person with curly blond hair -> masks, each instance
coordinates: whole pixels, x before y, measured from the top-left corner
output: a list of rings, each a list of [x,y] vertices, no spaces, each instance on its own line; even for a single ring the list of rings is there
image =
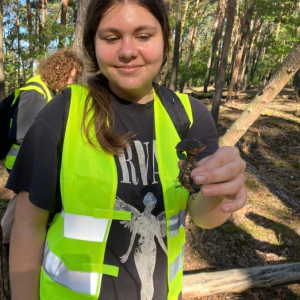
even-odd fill
[[[38,68],[38,73],[41,77],[41,78],[49,88],[50,90],[57,91],[61,90],[65,85],[75,82],[77,82],[82,73],[83,68],[83,64],[81,60],[73,50],[69,49],[63,49],[57,51],[46,59],[40,62]]]
[[[37,75],[29,79],[24,86],[15,91],[15,99],[19,102],[12,120],[9,136],[10,140],[14,143],[5,160],[5,165],[9,173],[13,166],[25,135],[32,124],[37,114],[55,95],[59,93],[61,89],[71,83],[78,82],[83,70],[83,63],[75,51],[71,49],[65,48],[57,51],[39,63]],[[15,214],[16,194],[11,200],[1,222],[3,237],[3,244],[8,247],[10,240],[10,236]]]
[[[19,89],[19,103],[13,121],[9,136],[12,141],[19,145],[21,144],[27,131],[33,122],[37,114],[44,106],[48,102],[64,87],[72,83],[77,82],[83,71],[83,63],[75,51],[66,47],[57,51],[39,63],[37,75],[31,78],[26,82],[25,86]],[[11,170],[11,166],[6,165],[7,169]]]

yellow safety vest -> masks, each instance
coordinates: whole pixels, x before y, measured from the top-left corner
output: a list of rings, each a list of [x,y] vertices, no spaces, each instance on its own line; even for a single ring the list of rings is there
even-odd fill
[[[79,85],[71,85],[71,101],[70,108],[63,145],[60,185],[63,208],[62,212],[56,214],[47,233],[40,279],[40,300],[58,300],[70,299],[75,300],[90,299],[97,300],[100,293],[102,275],[118,276],[118,267],[104,264],[104,258],[106,245],[112,220],[131,220],[131,212],[114,210],[118,179],[114,156],[105,152],[100,148],[96,149],[89,145],[82,131],[81,125],[85,100],[88,93],[87,89]],[[158,96],[154,93],[154,113],[158,168],[163,191],[165,211],[167,224],[168,288],[168,300],[177,300],[182,289],[183,261],[185,238],[184,222],[186,215],[188,192],[184,189],[176,188],[176,180],[178,173],[177,158],[175,147],[180,140],[177,132]],[[188,95],[178,94],[190,119],[192,125],[192,113]]]
[[[46,103],[50,101],[52,98],[52,96],[49,89],[45,83],[42,80],[40,75],[31,78],[27,81],[25,86],[20,88],[15,91],[13,105],[19,96],[22,91],[35,90],[44,96]],[[8,170],[11,170],[14,164],[15,160],[21,146],[17,144],[13,144],[7,155],[5,159],[5,165]]]

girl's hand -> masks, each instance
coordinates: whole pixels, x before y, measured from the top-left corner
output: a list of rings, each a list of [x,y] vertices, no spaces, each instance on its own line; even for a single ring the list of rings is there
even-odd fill
[[[192,170],[190,175],[192,180],[197,184],[203,184],[201,188],[201,193],[206,196],[222,196],[220,197],[231,199],[232,201],[222,205],[222,212],[232,212],[241,209],[246,203],[247,197],[247,193],[245,185],[245,176],[244,172],[246,167],[246,163],[240,157],[238,149],[226,146],[218,149],[214,154],[203,159],[199,162],[199,166]]]

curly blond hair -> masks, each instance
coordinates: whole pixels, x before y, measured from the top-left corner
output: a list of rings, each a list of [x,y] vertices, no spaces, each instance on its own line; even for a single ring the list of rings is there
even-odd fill
[[[75,51],[69,48],[65,48],[57,51],[44,60],[39,63],[38,70],[38,74],[40,74],[42,79],[48,87],[52,90],[59,90],[65,86],[70,78],[72,72],[75,68],[75,73],[72,79],[73,82],[77,82],[83,71],[83,63]]]

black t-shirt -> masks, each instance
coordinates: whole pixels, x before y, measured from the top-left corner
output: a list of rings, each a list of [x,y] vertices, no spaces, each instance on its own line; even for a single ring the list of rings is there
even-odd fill
[[[167,298],[167,257],[165,251],[168,242],[159,229],[161,216],[165,215],[162,191],[157,165],[154,129],[154,101],[144,104],[139,104],[130,102],[111,95],[111,99],[115,118],[114,132],[124,134],[130,131],[134,136],[131,144],[120,155],[115,157],[118,174],[118,185],[115,209],[120,209],[126,205],[131,207],[132,214],[135,218],[135,223],[125,222],[114,220],[108,237],[104,263],[119,267],[119,276],[115,277],[103,275],[100,296],[101,300],[105,299],[116,300],[125,298],[135,300],[141,299],[144,293],[148,299],[161,300]],[[56,97],[41,110],[25,138],[11,173],[6,187],[16,191],[27,191],[31,202],[37,206],[53,213],[60,212],[62,207],[59,182],[60,156],[64,131],[70,105],[71,94],[69,89],[65,89],[62,94]],[[205,151],[199,155],[198,160],[215,152],[218,147],[217,135],[213,120],[205,105],[195,98],[190,98],[194,122],[187,134],[187,138],[193,137],[203,142],[206,146]],[[143,214],[147,197],[155,197],[155,203],[150,219]]]

